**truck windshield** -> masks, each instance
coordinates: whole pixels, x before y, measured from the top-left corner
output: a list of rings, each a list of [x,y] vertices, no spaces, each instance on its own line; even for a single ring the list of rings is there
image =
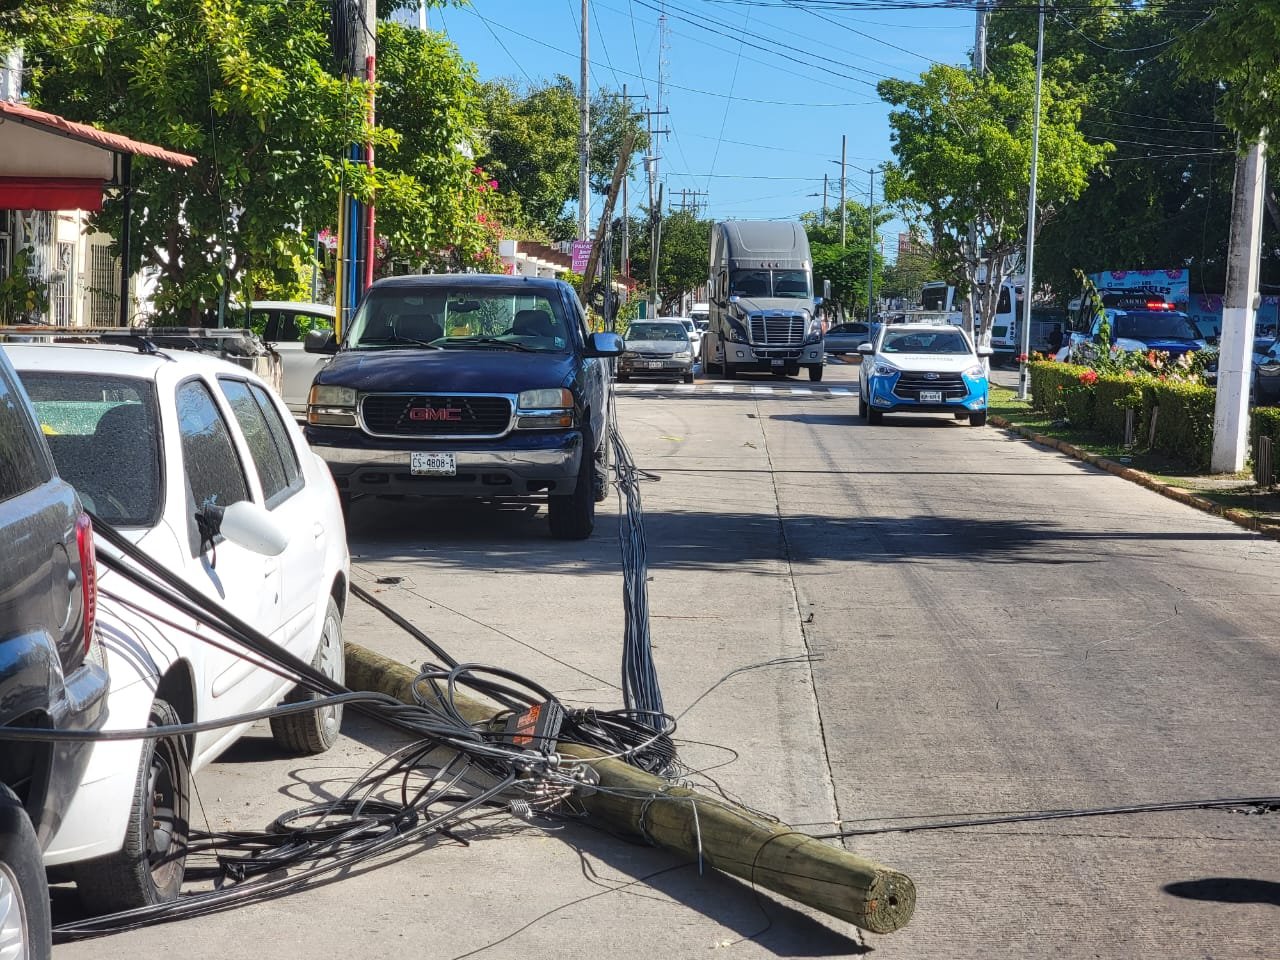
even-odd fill
[[[810,289],[808,273],[804,270],[735,270],[730,273],[730,295],[757,298],[777,298],[810,299]]]
[[[387,349],[499,350],[564,353],[569,347],[571,331],[558,300],[524,292],[468,288],[395,286],[371,291],[353,318],[346,343],[348,348],[364,350]]]
[[[1178,313],[1154,312],[1131,312],[1116,316],[1114,323],[1115,327],[1111,337],[1142,340],[1155,339],[1194,340],[1199,338],[1199,331],[1193,328],[1187,317]]]

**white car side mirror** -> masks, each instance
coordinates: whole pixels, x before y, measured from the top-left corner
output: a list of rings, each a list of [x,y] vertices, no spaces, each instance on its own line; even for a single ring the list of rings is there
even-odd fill
[[[220,527],[221,534],[229,541],[255,553],[267,556],[278,556],[287,548],[289,541],[288,533],[265,508],[251,501],[239,501],[223,509]]]

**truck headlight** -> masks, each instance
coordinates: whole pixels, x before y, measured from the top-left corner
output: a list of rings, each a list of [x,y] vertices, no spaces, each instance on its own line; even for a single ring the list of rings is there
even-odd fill
[[[807,328],[806,337],[806,342],[815,342],[823,339],[823,332],[820,318],[815,317],[810,322]]]
[[[352,427],[357,425],[356,412],[357,394],[353,388],[318,384],[311,387],[307,408],[307,421],[309,425]]]
[[[571,391],[561,388],[552,388],[522,391],[517,397],[517,410],[516,429],[561,429],[573,427],[575,423],[574,408],[574,398]]]
[[[728,331],[728,338],[731,342],[742,343],[748,343],[749,341],[745,330],[737,320],[730,318],[727,323]]]
[[[528,390],[519,393],[516,406],[522,411],[533,410],[567,408],[572,408],[574,404],[573,396],[570,390],[559,388]]]

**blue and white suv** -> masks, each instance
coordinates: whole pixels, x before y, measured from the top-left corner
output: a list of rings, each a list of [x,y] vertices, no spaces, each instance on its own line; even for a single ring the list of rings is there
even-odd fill
[[[860,414],[872,424],[880,423],[886,412],[949,412],[975,426],[985,425],[987,415],[989,347],[976,347],[964,330],[949,324],[896,324],[883,328],[874,344],[865,342],[857,350],[863,357],[860,369]]]

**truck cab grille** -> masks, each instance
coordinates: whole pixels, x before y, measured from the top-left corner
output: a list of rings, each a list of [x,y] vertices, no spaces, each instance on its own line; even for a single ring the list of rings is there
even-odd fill
[[[783,313],[752,313],[749,318],[750,338],[753,344],[762,345],[778,345],[785,346],[802,344],[804,339],[806,321],[803,314]]]
[[[371,394],[364,397],[360,406],[362,427],[369,435],[387,437],[435,438],[491,438],[505,435],[509,431],[512,414],[512,400],[506,396],[433,394]]]

